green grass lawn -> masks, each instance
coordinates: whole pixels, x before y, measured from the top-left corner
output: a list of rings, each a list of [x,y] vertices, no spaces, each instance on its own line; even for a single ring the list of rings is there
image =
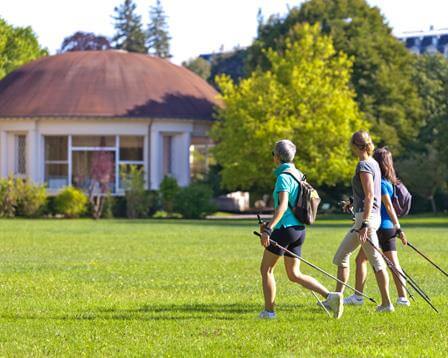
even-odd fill
[[[448,356],[448,279],[434,269],[410,249],[399,246],[399,255],[404,267],[430,296],[441,313],[436,315],[419,297],[410,308],[398,308],[394,314],[376,314],[374,304],[368,303],[361,307],[347,307],[341,320],[329,319],[317,305],[311,293],[288,281],[281,263],[276,272],[278,287],[277,311],[278,319],[274,321],[257,320],[257,316],[262,307],[262,296],[259,267],[262,250],[252,232],[257,228],[255,222],[204,221],[46,220],[2,220],[0,236],[0,356],[84,355],[229,356],[416,356]],[[448,270],[448,217],[407,219],[402,221],[409,240]],[[330,260],[350,223],[349,219],[322,220],[310,229],[303,250],[304,257],[332,273],[336,271]],[[302,271],[311,274],[333,289],[334,282],[302,264]],[[366,293],[380,299],[373,277],[370,271]],[[397,295],[393,286],[391,290],[394,301]]]

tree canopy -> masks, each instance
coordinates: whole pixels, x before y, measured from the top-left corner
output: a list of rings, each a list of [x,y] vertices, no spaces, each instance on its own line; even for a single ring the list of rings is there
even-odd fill
[[[202,78],[207,81],[209,79],[211,71],[211,64],[206,60],[200,57],[196,57],[198,58],[191,59],[182,63],[182,65],[198,75]]]
[[[41,47],[38,42],[37,38],[31,27],[15,27],[10,25],[4,20],[0,18],[0,79],[19,67],[37,58],[48,55],[47,50]]]
[[[296,163],[312,182],[318,184],[324,183],[330,185],[349,178],[353,171],[354,161],[349,150],[349,140],[352,133],[361,128],[368,129],[368,123],[362,117],[354,100],[355,94],[349,85],[352,63],[346,55],[335,50],[330,37],[321,35],[319,25],[312,26],[305,24],[296,26],[292,29],[296,41],[285,40],[284,51],[277,52],[270,50],[265,53],[270,69],[266,71],[256,70],[247,78],[236,84],[227,76],[218,77],[217,82],[222,92],[224,106],[218,113],[218,119],[212,130],[212,136],[217,144],[214,150],[216,158],[223,168],[222,175],[223,185],[229,189],[237,189],[268,190],[273,182],[271,153],[275,141],[286,138],[291,139],[297,146]]]
[[[311,0],[304,3],[298,8],[293,8],[285,18],[271,17],[264,25],[260,25],[258,36],[248,54],[248,65],[252,71],[259,67],[265,69],[270,67],[270,62],[266,55],[266,49],[271,48],[278,50],[283,49],[290,34],[290,30],[298,23],[320,23],[322,32],[331,36],[336,50],[345,52],[353,61],[353,68],[351,82],[356,94],[356,100],[372,126],[372,131],[380,144],[388,144],[396,154],[418,135],[422,117],[421,102],[412,79],[414,58],[391,32],[378,8],[369,6],[365,0]]]
[[[150,54],[152,54],[162,58],[171,58],[172,56],[170,52],[170,43],[171,37],[169,36],[169,32],[167,20],[167,17],[165,13],[160,0],[157,0],[156,5],[151,7],[150,12],[150,22],[148,27],[147,36],[147,46]]]
[[[81,51],[102,50],[106,50],[111,48],[109,40],[104,36],[98,36],[93,33],[87,32],[78,31],[73,34],[69,36],[64,39],[59,52],[61,53],[73,51]]]
[[[114,44],[115,48],[125,50],[130,52],[147,53],[146,41],[146,37],[142,27],[141,16],[137,15],[136,10],[136,5],[133,0],[125,0],[124,3],[119,6],[114,8],[115,14],[112,18],[116,21],[114,26],[117,31],[112,40]]]

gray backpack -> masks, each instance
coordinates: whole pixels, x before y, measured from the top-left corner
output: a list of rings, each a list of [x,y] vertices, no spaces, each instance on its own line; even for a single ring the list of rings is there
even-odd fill
[[[393,189],[392,202],[393,206],[398,217],[400,217],[408,215],[411,208],[412,200],[412,196],[408,190],[402,182],[398,182],[397,184],[393,185]]]
[[[298,183],[300,191],[298,195],[296,206],[292,206],[288,201],[288,206],[292,211],[297,219],[304,224],[309,225],[313,224],[316,219],[318,207],[321,200],[316,190],[306,181],[306,177],[300,172],[301,177],[298,177],[294,171],[287,170],[282,173],[290,175]]]

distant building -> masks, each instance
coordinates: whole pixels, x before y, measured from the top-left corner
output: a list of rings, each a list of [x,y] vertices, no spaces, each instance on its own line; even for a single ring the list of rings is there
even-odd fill
[[[120,51],[87,51],[83,52],[72,52],[42,58],[27,64],[13,72],[0,81],[0,177],[11,175],[29,178],[38,183],[46,183],[50,193],[68,185],[86,188],[91,184],[92,163],[101,151],[112,157],[115,171],[109,182],[111,191],[115,194],[123,194],[122,178],[132,164],[144,169],[147,188],[157,189],[165,174],[174,177],[182,187],[189,184],[191,176],[204,169],[192,154],[195,148],[206,147],[211,142],[208,133],[213,121],[214,107],[220,105],[216,91],[201,78],[188,70],[156,57]]]
[[[435,30],[432,26],[429,31],[420,31],[404,33],[397,37],[405,44],[405,45],[410,51],[416,54],[433,54],[438,52],[442,54],[448,58],[448,28]]]

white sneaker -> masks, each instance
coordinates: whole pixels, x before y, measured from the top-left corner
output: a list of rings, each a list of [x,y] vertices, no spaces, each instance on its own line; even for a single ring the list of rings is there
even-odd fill
[[[267,310],[263,310],[259,315],[259,318],[262,319],[275,319],[276,317],[276,316],[275,312],[272,312]]]
[[[390,305],[383,306],[381,305],[377,306],[376,311],[376,312],[383,313],[390,313],[395,311],[394,307],[391,303]]]
[[[410,306],[410,301],[405,297],[398,297],[397,301],[396,302],[397,305],[404,306]]]
[[[333,317],[337,319],[341,317],[343,313],[343,297],[342,293],[338,292],[330,292],[328,295],[326,302],[331,310],[332,310],[334,314]]]
[[[355,294],[353,294],[345,298],[344,299],[344,304],[347,305],[363,305],[364,301],[364,298]]]

